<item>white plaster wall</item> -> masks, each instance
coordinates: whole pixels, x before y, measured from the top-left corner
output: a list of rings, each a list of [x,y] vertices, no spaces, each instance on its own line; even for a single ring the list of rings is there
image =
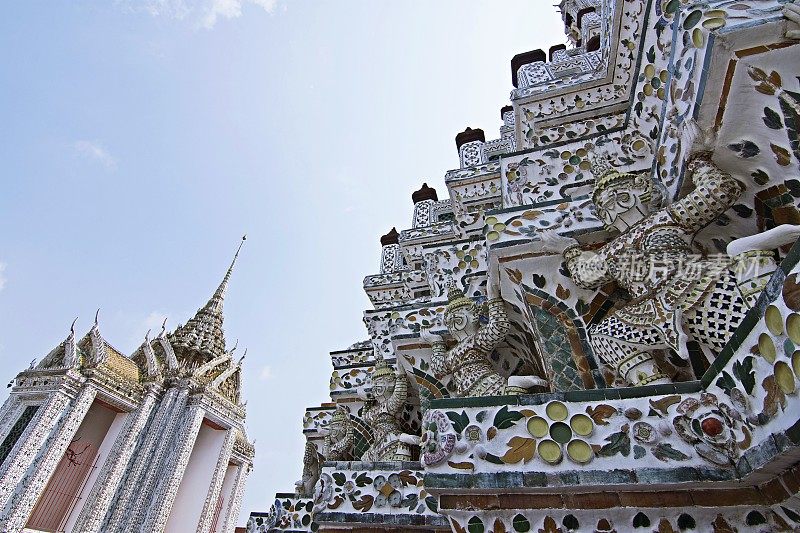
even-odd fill
[[[233,497],[233,492],[235,489],[235,484],[239,468],[237,465],[229,464],[226,470],[221,491],[223,498],[222,510],[218,519],[216,529],[210,533],[222,533],[225,525],[227,521],[228,507]]]
[[[203,423],[199,431],[166,526],[166,533],[184,533],[196,530],[207,494],[209,490],[216,465],[223,446],[226,432],[221,430],[215,430]]]
[[[117,413],[114,418],[98,450],[97,467],[91,471],[83,488],[79,496],[78,504],[73,508],[65,525],[64,531],[68,533],[72,532],[76,521],[80,514],[86,502],[86,500],[104,465],[129,413]],[[81,533],[77,531],[73,533]]]

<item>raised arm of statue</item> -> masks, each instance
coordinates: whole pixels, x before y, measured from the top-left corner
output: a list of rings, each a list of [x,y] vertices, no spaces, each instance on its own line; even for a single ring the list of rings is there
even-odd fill
[[[480,348],[489,353],[498,345],[503,341],[510,328],[510,323],[505,308],[500,289],[500,282],[499,265],[496,259],[490,261],[489,271],[487,276],[488,318],[488,323],[480,328],[475,336],[476,347]]]
[[[563,255],[567,268],[574,283],[580,287],[590,289],[598,287],[613,280],[608,270],[604,256],[591,251],[582,251],[575,239],[559,235],[555,230],[547,230],[540,233],[543,251]]]
[[[715,220],[735,203],[742,191],[741,185],[728,173],[718,168],[710,159],[708,152],[696,155],[688,164],[687,169],[691,174],[696,188],[682,199],[672,204],[668,208],[674,220],[686,230],[693,233],[703,228]]]
[[[397,360],[397,369],[395,375],[395,387],[393,393],[389,398],[387,408],[390,413],[399,413],[402,409],[408,397],[408,380],[400,362]]]
[[[443,340],[437,340],[432,345],[432,354],[430,362],[431,368],[434,375],[437,379],[441,379],[449,375],[451,371],[446,361],[447,350]]]
[[[567,268],[574,283],[580,287],[587,289],[592,289],[614,280],[612,276],[609,272],[604,254],[591,251],[583,251],[577,248],[572,248],[564,251],[564,256]]]
[[[487,324],[481,327],[476,335],[475,340],[476,346],[489,353],[504,340],[510,328],[510,323],[505,308],[503,299],[499,297],[489,300],[488,304],[489,310],[489,320]]]
[[[423,329],[420,334],[422,340],[429,343],[432,349],[432,353],[430,363],[431,369],[434,375],[437,379],[441,379],[449,375],[451,372],[446,362],[447,349],[444,339],[439,335],[433,333],[428,329]]]

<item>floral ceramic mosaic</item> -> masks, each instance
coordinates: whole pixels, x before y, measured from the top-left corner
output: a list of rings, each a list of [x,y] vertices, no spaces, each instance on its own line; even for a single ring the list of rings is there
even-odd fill
[[[458,167],[443,176],[449,198],[442,201],[427,183],[412,195],[413,213],[409,226],[383,235],[379,273],[365,277],[364,288],[374,306],[362,315],[370,343],[332,353],[331,404],[308,410],[303,423],[307,437],[321,443],[322,472],[315,486],[314,527],[330,530],[380,523],[387,529],[421,528],[474,533],[600,531],[782,531],[800,527],[800,471],[792,458],[800,437],[793,403],[800,392],[800,301],[797,295],[800,177],[800,91],[797,52],[800,6],[786,0],[563,0],[558,6],[569,45],[524,52],[512,58],[511,106],[502,107],[499,137],[487,141],[483,130],[468,128],[456,136]],[[335,442],[347,442],[351,449],[344,457]]]

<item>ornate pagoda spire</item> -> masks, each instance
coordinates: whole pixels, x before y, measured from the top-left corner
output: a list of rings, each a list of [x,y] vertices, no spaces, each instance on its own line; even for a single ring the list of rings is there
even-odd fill
[[[246,236],[244,236],[222,281],[208,302],[185,324],[177,328],[175,332],[169,335],[169,340],[174,349],[179,360],[193,359],[200,364],[225,354],[226,346],[223,328],[223,307],[225,294],[229,283],[230,277]]]

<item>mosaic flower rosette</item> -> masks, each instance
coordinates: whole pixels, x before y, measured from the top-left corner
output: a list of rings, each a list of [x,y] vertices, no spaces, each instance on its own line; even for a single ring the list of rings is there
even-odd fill
[[[423,433],[420,443],[422,456],[422,461],[425,466],[432,466],[440,463],[446,460],[452,453],[456,443],[456,435],[449,420],[445,414],[439,411],[427,411],[422,421]]]

